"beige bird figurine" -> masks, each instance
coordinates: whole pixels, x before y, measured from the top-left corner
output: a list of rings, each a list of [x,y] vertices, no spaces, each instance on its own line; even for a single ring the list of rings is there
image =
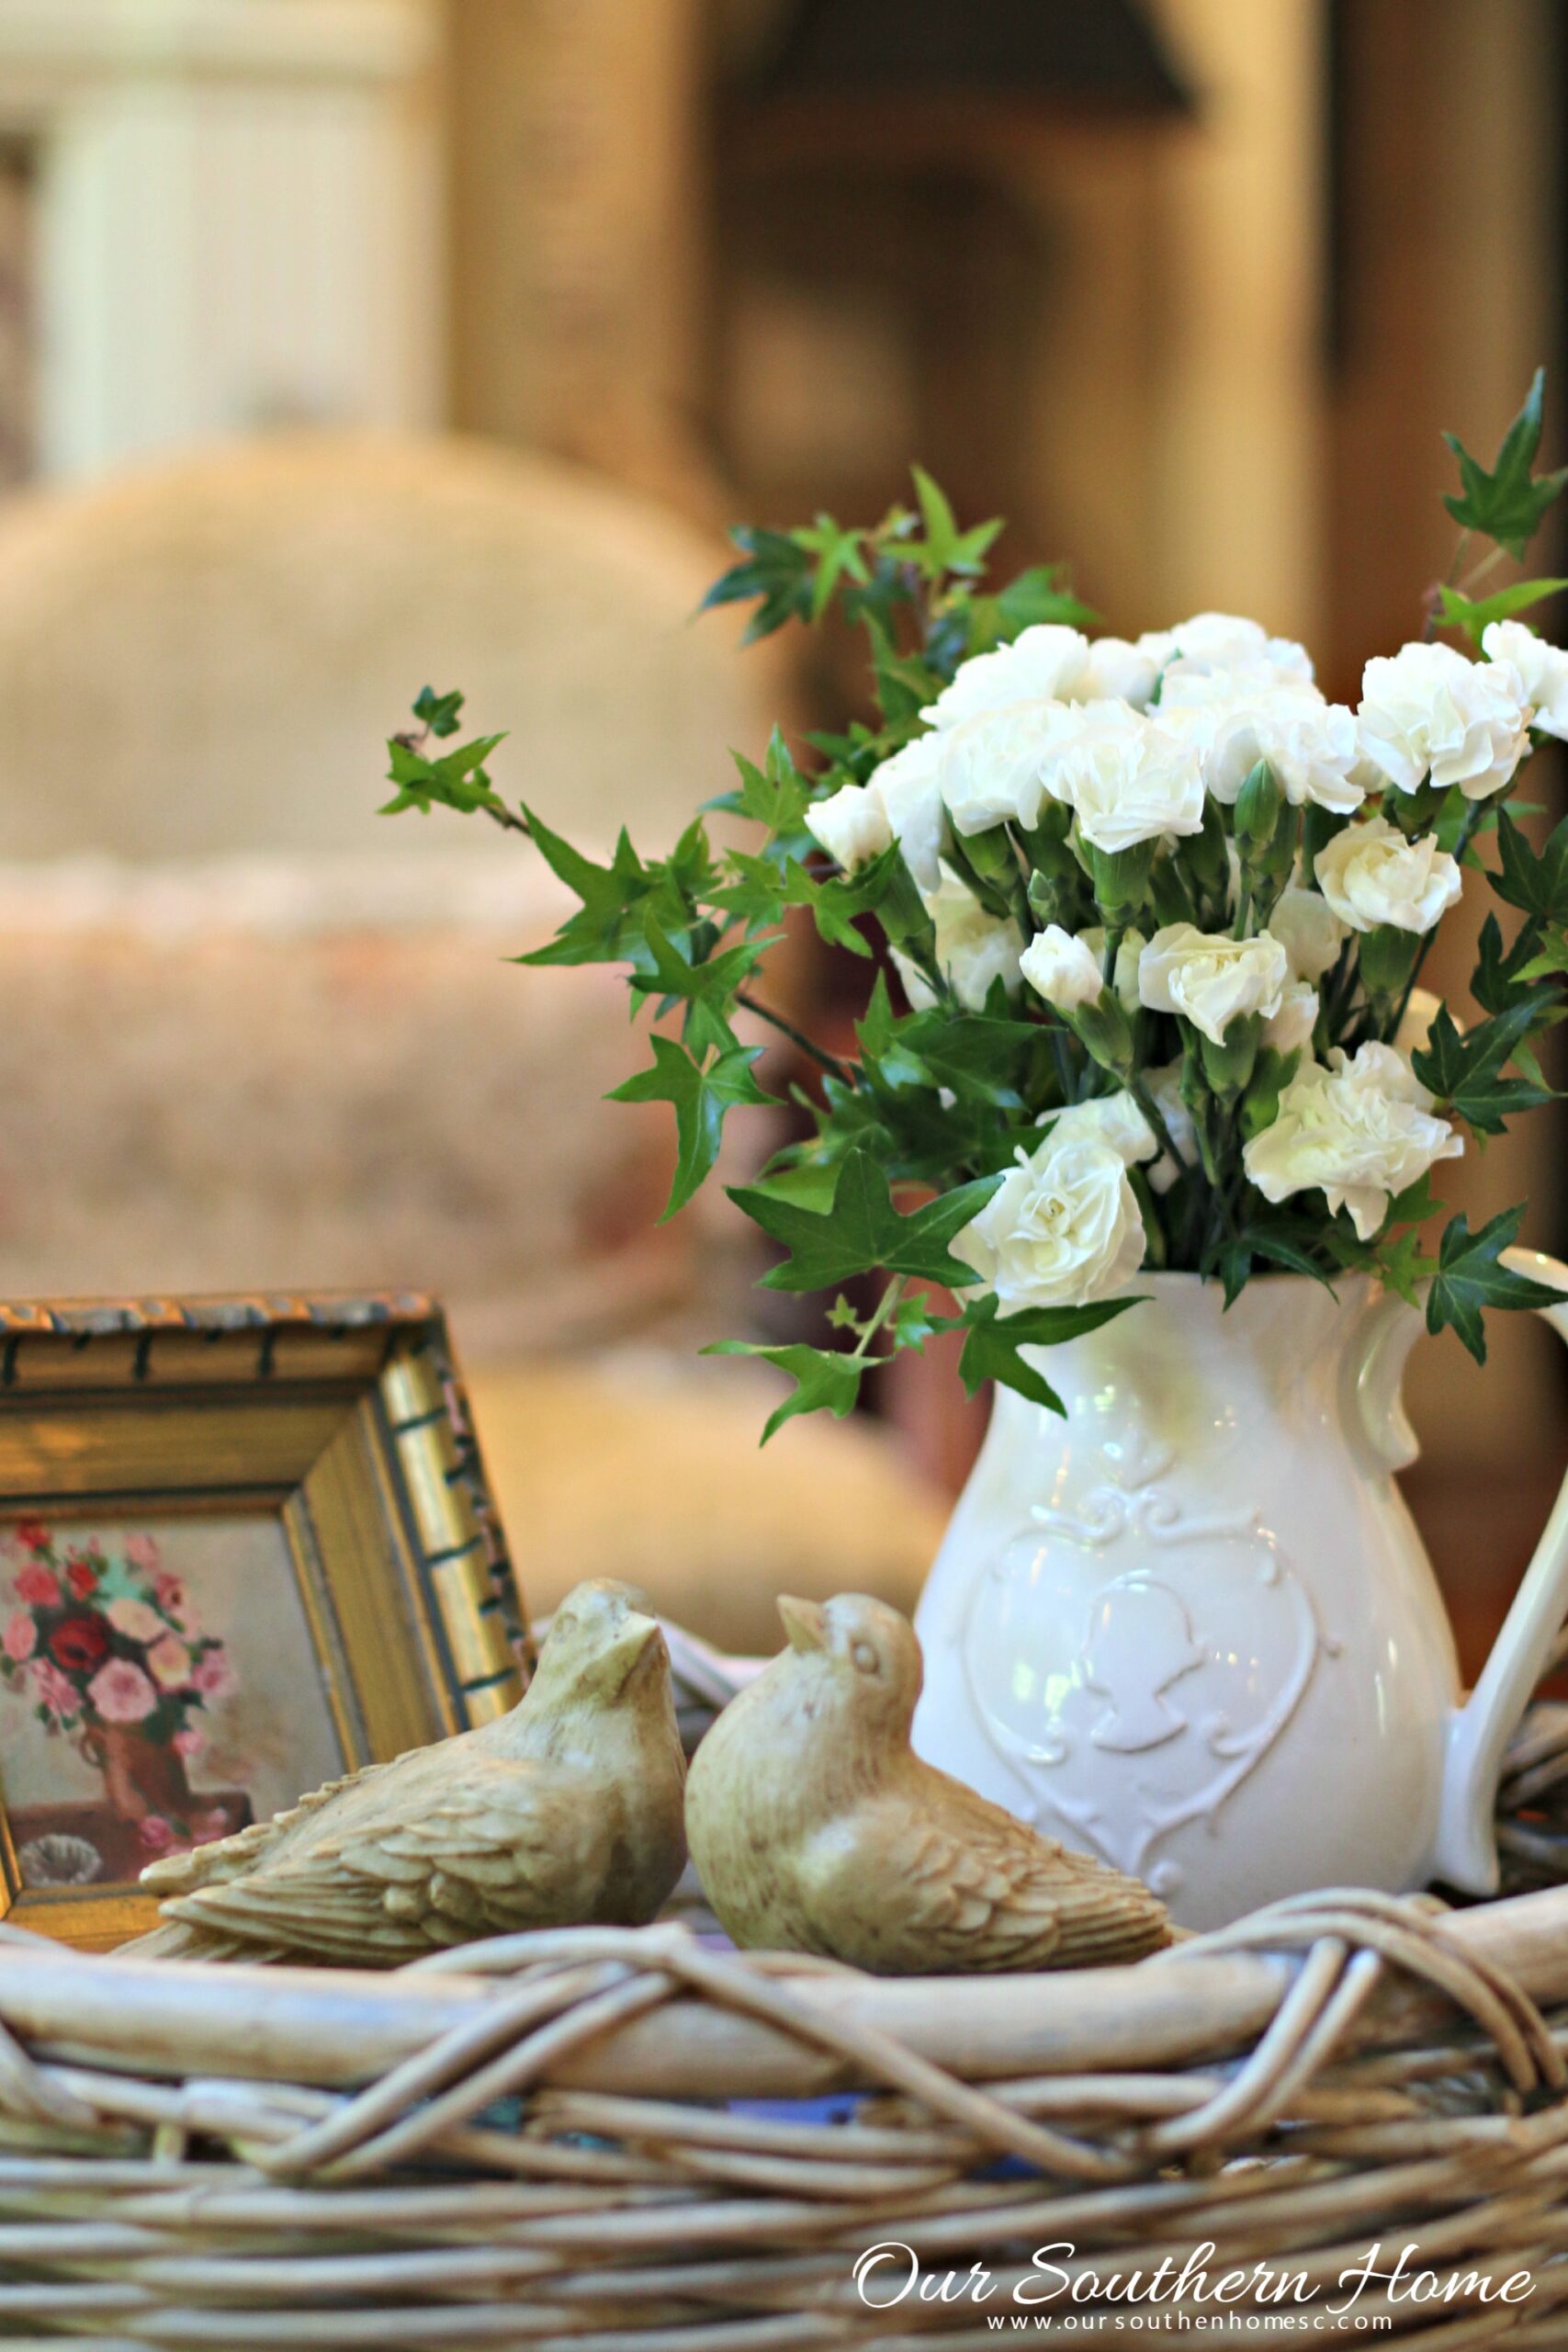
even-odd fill
[[[166,1925],[139,1941],[141,1952],[217,1959],[288,1958],[391,1967],[435,1949],[512,1930],[584,1923],[640,1924],[652,1918],[672,1889],[685,1860],[682,1812],[684,1764],[674,1716],[667,1647],[660,1629],[621,1584],[598,1580],[580,1585],[557,1611],[529,1689],[505,1718],[326,1785],[271,1821],[146,1868],[141,1881],[162,1897]]]
[[[846,1593],[823,1603],[780,1598],[788,1646],[725,1710],[698,1749],[687,1780],[686,1825],[691,1855],[711,1908],[737,1945],[823,1954],[880,1974],[916,1974],[1073,1967],[1137,1960],[1171,1940],[1166,1907],[1139,1882],[1051,1841],[913,1753],[908,1736],[923,1670],[915,1631],[897,1611],[869,1597]]]

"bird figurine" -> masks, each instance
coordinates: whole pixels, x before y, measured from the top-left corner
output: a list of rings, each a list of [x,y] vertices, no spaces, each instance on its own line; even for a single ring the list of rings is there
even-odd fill
[[[1051,1969],[1135,1961],[1171,1941],[1167,1909],[1142,1883],[1052,1841],[913,1753],[908,1734],[923,1676],[920,1648],[908,1620],[875,1599],[846,1593],[823,1603],[780,1598],[787,1646],[728,1705],[698,1748],[687,1779],[686,1824],[690,1853],[712,1911],[738,1946],[814,1952],[884,1975]]]
[[[294,1959],[389,1968],[445,1946],[513,1930],[589,1923],[633,1925],[651,1920],[671,1891],[686,1859],[682,1818],[684,1770],[663,1632],[626,1587],[607,1580],[580,1584],[557,1611],[527,1691],[504,1718],[329,1783],[270,1821],[145,1868],[141,1883],[161,1896],[164,1925],[138,1941],[141,1953],[210,1959]]]

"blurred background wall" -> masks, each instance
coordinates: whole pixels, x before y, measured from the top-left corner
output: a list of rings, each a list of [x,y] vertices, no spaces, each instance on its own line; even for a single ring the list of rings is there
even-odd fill
[[[709,1616],[771,1581],[768,1476],[743,1455],[755,1400],[726,1388],[725,1480],[739,1516],[719,1521],[667,1423],[645,1447],[616,1419],[626,1484],[546,1475],[531,1431],[593,1425],[580,1351],[738,1327],[748,1277],[722,1219],[649,1241],[663,1134],[600,1109],[581,1077],[626,1040],[597,995],[500,968],[550,920],[547,880],[499,839],[372,826],[378,742],[426,677],[468,687],[476,722],[515,730],[497,772],[569,831],[663,830],[779,712],[795,724],[839,718],[860,679],[830,641],[736,662],[728,622],[686,623],[728,520],[874,515],[923,461],[969,517],[1010,515],[1005,559],[1074,558],[1077,585],[1114,627],[1134,630],[1206,605],[1247,611],[1314,645],[1328,689],[1354,700],[1362,660],[1411,636],[1450,548],[1441,426],[1490,451],[1538,361],[1563,356],[1564,0],[0,0],[0,678],[11,755],[0,775],[0,973],[13,1013],[0,1157],[0,1288],[81,1290],[424,1280],[452,1298],[518,1505],[544,1531],[541,1588],[622,1560],[627,1491],[663,1498],[643,1555],[694,1573]],[[1554,1482],[1563,1391],[1538,1333],[1503,1328],[1483,1375],[1449,1343],[1417,1356],[1416,1415],[1431,1448],[1418,1498],[1458,1585],[1500,1590]],[[842,1564],[807,1530],[823,1581],[910,1581],[941,1511],[886,1434],[791,1427],[773,1451],[829,1485],[849,1461],[888,1541]],[[1535,1239],[1562,1240],[1562,1129],[1549,1114],[1463,1170],[1453,1191],[1480,1212],[1530,1193]],[[948,1381],[911,1377],[897,1394],[905,1442],[954,1480],[976,1433]],[[788,986],[831,1021],[837,979],[804,944]],[[1562,369],[1549,393],[1549,455],[1565,453]],[[1462,1000],[1465,951],[1439,977]]]

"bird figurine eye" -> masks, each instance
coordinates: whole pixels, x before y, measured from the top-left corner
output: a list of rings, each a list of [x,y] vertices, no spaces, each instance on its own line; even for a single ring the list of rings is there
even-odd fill
[[[858,1672],[874,1677],[879,1670],[879,1657],[874,1645],[863,1639],[853,1641],[851,1649],[852,1662]]]

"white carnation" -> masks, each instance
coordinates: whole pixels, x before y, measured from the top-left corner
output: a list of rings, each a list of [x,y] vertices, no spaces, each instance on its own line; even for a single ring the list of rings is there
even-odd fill
[[[1267,760],[1290,805],[1316,804],[1337,813],[1348,813],[1361,803],[1365,791],[1356,774],[1361,755],[1355,714],[1347,706],[1329,704],[1314,689],[1299,686],[1256,696],[1247,694],[1216,713],[1203,763],[1207,789],[1222,803],[1233,806],[1257,762]]]
[[[866,792],[880,801],[891,837],[898,842],[911,876],[921,891],[935,889],[940,880],[940,854],[944,831],[944,813],[940,785],[942,745],[935,733],[918,736],[878,765],[867,782]]]
[[[1171,664],[1179,664],[1188,674],[1251,669],[1261,664],[1280,676],[1311,682],[1314,673],[1312,661],[1303,646],[1286,639],[1270,637],[1256,621],[1236,616],[1204,611],[1166,631],[1147,632],[1137,640],[1138,647],[1168,674]]]
[[[1120,639],[1106,636],[1089,642],[1086,663],[1074,689],[1074,698],[1081,701],[1122,700],[1142,710],[1153,694],[1158,673],[1156,662],[1143,647]]]
[[[950,684],[922,715],[940,729],[952,729],[985,713],[1020,703],[1059,700],[1075,692],[1089,655],[1089,641],[1079,631],[1060,624],[1039,624],[1024,629],[1013,642],[962,662]]]
[[[852,871],[888,849],[893,838],[882,799],[869,789],[852,784],[807,809],[805,821],[812,835],[843,870]]]
[[[1010,995],[1020,987],[1021,941],[1013,922],[990,916],[952,868],[942,864],[938,889],[924,895],[924,903],[935,927],[934,957],[964,1010],[981,1011],[995,979],[1000,978]]]
[[[1134,1275],[1143,1258],[1145,1232],[1126,1170],[1132,1159],[1152,1157],[1156,1140],[1128,1097],[1111,1097],[1061,1111],[1032,1155],[1019,1147],[1016,1164],[977,1216],[956,1236],[950,1247],[997,1294],[1002,1317],[1031,1307],[1083,1304],[1115,1294]]]
[[[1044,788],[1075,809],[1080,837],[1103,852],[1116,853],[1167,834],[1188,835],[1202,830],[1204,785],[1196,749],[1120,702],[1083,706],[1077,726],[1049,752],[1044,764]]]
[[[1023,953],[1020,966],[1022,977],[1035,991],[1058,1012],[1067,1012],[1098,1001],[1102,990],[1101,965],[1084,942],[1054,923],[1040,931]]]
[[[1280,1054],[1291,1054],[1309,1046],[1318,1018],[1319,1000],[1317,990],[1306,980],[1291,979],[1285,985],[1278,1012],[1264,1023],[1263,1042]]]
[[[1530,723],[1536,729],[1559,739],[1568,739],[1568,651],[1547,642],[1527,625],[1515,619],[1491,623],[1483,631],[1483,647],[1489,660],[1509,664],[1519,678],[1525,700],[1530,707]]]
[[[1344,829],[1317,854],[1314,870],[1330,909],[1352,930],[1365,933],[1384,924],[1418,934],[1429,932],[1460,897],[1463,879],[1456,859],[1439,848],[1429,832],[1412,842],[1384,818],[1377,816]]]
[[[1184,1016],[1216,1045],[1223,1044],[1227,1026],[1236,1018],[1256,1013],[1267,1020],[1279,1012],[1290,971],[1285,950],[1268,932],[1240,942],[1224,934],[1206,934],[1185,922],[1156,932],[1140,957],[1140,999],[1147,1009]]]
[[[1284,890],[1269,916],[1268,929],[1284,946],[1293,978],[1316,981],[1336,964],[1347,928],[1319,891],[1292,885]]]
[[[1428,779],[1444,790],[1457,785],[1468,799],[1482,799],[1508,784],[1528,744],[1528,704],[1520,675],[1508,661],[1475,662],[1445,644],[1411,642],[1392,657],[1376,657],[1366,664],[1359,718],[1363,752],[1393,788],[1412,793]]]
[[[1331,1051],[1328,1067],[1310,1063],[1282,1092],[1276,1121],[1245,1145],[1244,1164],[1248,1179],[1275,1204],[1303,1190],[1322,1189],[1332,1213],[1347,1207],[1361,1240],[1371,1239],[1381,1225],[1390,1198],[1414,1183],[1437,1161],[1461,1154],[1462,1139],[1446,1121],[1431,1114],[1431,1098],[1393,1046],[1368,1042],[1350,1059],[1341,1048]]]
[[[991,707],[928,739],[940,745],[939,788],[955,830],[965,837],[1008,820],[1031,828],[1037,820],[1043,788],[1042,771],[1047,753],[1075,724],[1069,705],[1034,700]]]

